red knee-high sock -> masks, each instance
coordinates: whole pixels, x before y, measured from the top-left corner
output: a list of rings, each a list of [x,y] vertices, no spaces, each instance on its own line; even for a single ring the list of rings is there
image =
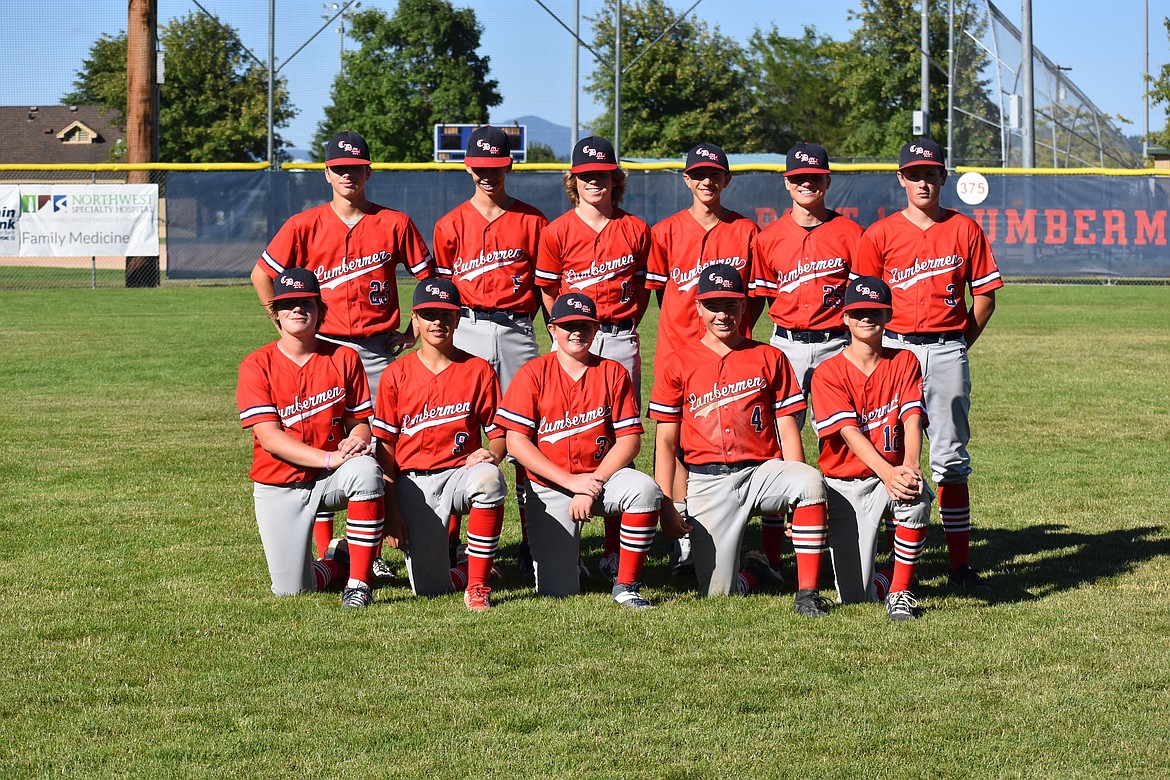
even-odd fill
[[[603,555],[607,556],[614,553],[619,553],[621,542],[623,516],[606,516],[604,519],[604,536]]]
[[[968,483],[938,485],[938,498],[940,514],[943,525],[950,563],[951,572],[968,565],[970,536],[970,506]]]
[[[888,518],[884,520],[885,535],[887,544],[887,551],[891,553],[895,550],[895,540],[897,525],[897,520],[893,518]]]
[[[322,558],[313,562],[313,571],[315,586],[317,591],[323,591],[333,582],[345,576],[347,572],[345,566],[338,561],[331,559],[326,559]]]
[[[625,512],[620,516],[620,537],[619,568],[616,582],[623,585],[630,585],[638,581],[642,568],[652,544],[658,519],[658,512],[644,513]]]
[[[827,536],[826,504],[821,503],[798,506],[792,513],[792,541],[796,556],[798,589],[814,589],[818,588],[822,554],[826,546]]]
[[[452,588],[456,591],[464,591],[467,587],[469,583],[468,572],[468,563],[461,563],[449,569],[449,575]]]
[[[918,562],[924,547],[927,533],[927,527],[911,529],[899,524],[896,533],[894,552],[895,565],[893,577],[889,587],[891,593],[909,589]]]
[[[761,519],[762,526],[761,533],[761,540],[763,551],[773,569],[777,569],[781,566],[783,542],[785,535],[785,517],[774,515],[764,515]]]
[[[501,505],[493,508],[472,507],[468,516],[467,539],[468,571],[468,585],[487,585],[500,537],[505,507]]]
[[[456,513],[452,512],[449,517],[448,536],[450,545],[458,545],[460,539],[462,520],[462,516]]]
[[[376,548],[381,538],[384,519],[384,499],[380,496],[371,500],[359,501],[351,500],[348,504],[346,534],[350,556],[350,579],[368,584],[372,581],[371,566]]]
[[[334,524],[334,513],[330,512],[317,513],[313,527],[313,537],[317,552],[317,559],[323,558],[333,538]]]

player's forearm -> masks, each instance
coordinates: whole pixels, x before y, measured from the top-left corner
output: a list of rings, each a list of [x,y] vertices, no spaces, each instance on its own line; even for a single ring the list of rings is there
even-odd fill
[[[841,436],[850,450],[859,460],[885,483],[888,484],[895,468],[877,450],[869,438],[862,434],[859,428],[854,426],[849,426],[841,429]]]
[[[367,445],[371,443],[373,437],[371,427],[368,420],[346,417],[344,423],[348,437],[360,437]]]
[[[918,471],[921,467],[922,442],[923,436],[921,415],[914,414],[903,420],[903,434],[904,454],[903,465]]]
[[[333,452],[313,447],[291,436],[276,423],[260,423],[253,428],[257,440],[262,448],[272,456],[286,463],[300,468],[317,469],[336,467],[341,460],[340,456],[334,456]]]
[[[677,465],[676,456],[678,437],[678,424],[659,422],[656,430],[654,461],[654,479],[662,491],[667,501],[673,501],[673,491]]]
[[[495,459],[497,464],[501,463],[507,454],[506,438],[504,436],[489,440],[488,449]]]
[[[273,280],[267,275],[259,265],[253,267],[250,277],[251,282],[258,297],[262,305],[266,307],[270,304],[275,293]]]
[[[968,314],[967,325],[965,331],[965,338],[968,347],[972,346],[986,327],[994,312],[996,305],[994,292],[985,294],[973,296],[972,305]]]
[[[628,435],[617,438],[616,442],[603,458],[598,467],[592,474],[603,482],[608,480],[616,471],[630,465],[640,450],[641,437],[637,435]]]
[[[547,321],[548,314],[551,310],[556,298],[555,292],[549,288],[545,287],[541,287],[539,288],[546,321]]]
[[[748,300],[748,313],[750,326],[753,330],[761,315],[765,308],[766,299],[759,297],[750,297]]]
[[[564,485],[572,480],[572,474],[566,470],[556,465],[543,454],[531,440],[522,434],[514,431],[508,431],[506,435],[506,445],[508,451],[525,469],[551,484]]]
[[[776,419],[776,427],[783,460],[804,462],[805,458],[802,439],[794,417],[789,415]]]
[[[640,323],[648,307],[651,291],[645,285],[644,280],[636,280],[635,283],[638,307],[635,319],[636,323]]]

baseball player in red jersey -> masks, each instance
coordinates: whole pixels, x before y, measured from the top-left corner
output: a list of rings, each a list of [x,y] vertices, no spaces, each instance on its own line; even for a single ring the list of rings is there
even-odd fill
[[[423,280],[414,291],[412,321],[421,343],[418,350],[388,366],[380,385],[373,430],[380,443],[376,453],[387,480],[387,540],[403,548],[413,593],[432,597],[465,585],[464,601],[469,610],[483,611],[491,607],[488,579],[500,536],[506,487],[498,466],[504,456],[504,433],[493,424],[499,398],[498,381],[488,362],[457,349],[452,341],[460,320],[460,294],[450,279]],[[452,514],[468,514],[468,563],[451,569],[448,554],[448,523]],[[481,429],[488,434],[489,448],[482,448]]]
[[[753,243],[753,276],[749,295],[770,299],[769,315],[774,325],[770,343],[782,351],[792,365],[806,399],[810,396],[812,370],[827,357],[839,353],[847,340],[840,309],[842,292],[848,279],[862,228],[855,222],[825,206],[825,196],[832,182],[827,151],[818,144],[802,143],[787,151],[784,184],[793,204],[790,210],[759,232]],[[784,518],[765,516],[763,520],[762,546],[772,566],[779,569],[784,533]],[[798,427],[804,427],[805,411],[796,416]]]
[[[645,275],[652,242],[650,229],[644,221],[618,208],[626,188],[626,175],[617,165],[612,144],[603,138],[592,136],[580,140],[573,149],[571,171],[564,176],[567,196],[574,208],[551,222],[541,234],[535,276],[547,311],[559,294],[574,292],[586,293],[596,303],[600,328],[593,342],[593,353],[619,362],[630,372],[635,398],[640,403],[641,371],[640,344],[637,329],[649,301]]]
[[[924,545],[933,496],[920,469],[922,438],[926,423],[922,393],[922,377],[917,358],[909,351],[883,347],[884,326],[891,316],[891,289],[876,277],[863,276],[850,281],[844,294],[843,317],[852,339],[842,352],[822,362],[814,371],[812,387],[816,428],[820,443],[819,465],[827,486],[829,538],[839,598],[845,604],[885,599],[889,619],[897,621],[916,619],[917,601],[909,588]],[[874,586],[874,560],[877,529],[883,518],[897,518],[893,578],[879,589]]]
[[[701,270],[715,263],[732,265],[740,274],[746,287],[751,279],[751,243],[758,230],[754,222],[722,206],[720,197],[732,178],[726,153],[713,143],[699,143],[688,152],[682,179],[692,195],[692,206],[657,223],[652,230],[653,245],[647,268],[646,286],[655,292],[660,309],[654,366],[655,380],[659,380],[662,360],[675,350],[699,340],[706,331],[695,310],[695,290]],[[694,572],[687,536],[675,542],[676,548],[672,555],[672,574],[677,575]],[[686,476],[679,461],[674,489],[676,510],[683,512]],[[753,299],[752,316],[744,317],[740,327],[744,336],[749,338],[762,301]]]
[[[320,298],[318,281],[311,271],[293,266],[277,276],[269,308],[280,334],[278,340],[248,355],[240,365],[237,395],[241,425],[253,433],[254,449],[252,472],[257,521],[276,596],[321,589],[346,575],[345,559],[349,558],[348,579],[342,595],[343,607],[365,607],[371,602],[371,560],[383,526],[383,478],[372,452],[369,418],[372,412],[367,382],[356,351],[320,340],[315,335],[326,308]],[[315,561],[310,553],[315,514],[320,510],[334,510],[348,507],[347,538],[319,548],[330,550]]]
[[[582,523],[597,515],[621,515],[619,569],[612,592],[615,603],[632,609],[651,606],[641,595],[639,577],[655,534],[662,495],[652,479],[630,467],[639,450],[643,431],[628,371],[616,362],[591,354],[592,341],[598,330],[597,306],[582,292],[560,295],[549,311],[549,329],[557,350],[524,365],[505,394],[495,421],[506,430],[507,449],[529,472],[527,515],[530,546],[535,565],[536,592],[561,597],[580,592],[578,563]]]
[[[821,474],[804,462],[803,445],[793,415],[807,406],[787,359],[776,348],[745,338],[739,330],[746,306],[743,281],[735,267],[718,263],[703,270],[698,284],[696,309],[707,330],[700,341],[668,355],[649,402],[649,416],[656,421],[655,481],[668,497],[674,486],[675,451],[680,444],[688,472],[685,520],[669,502],[662,507],[663,529],[674,537],[689,532],[700,591],[708,595],[726,595],[760,583],[736,576],[744,529],[752,513],[783,515],[793,507],[793,541],[797,557],[798,589],[793,606],[797,613],[812,617],[828,615],[828,602],[817,590],[820,565],[826,534],[826,496]]]
[[[995,309],[995,291],[1003,286],[986,234],[974,220],[938,204],[947,173],[940,145],[926,138],[906,143],[900,154],[897,178],[907,197],[907,207],[869,226],[859,243],[856,273],[880,277],[892,289],[894,313],[884,335],[886,345],[911,350],[919,360],[923,373],[925,402],[929,419],[930,464],[938,489],[938,499],[950,560],[950,582],[957,587],[982,591],[991,589],[969,564],[970,512],[968,480],[971,469],[968,452],[971,379],[967,351],[987,325]],[[969,309],[965,298],[968,288],[973,298]]]
[[[541,211],[508,195],[504,182],[512,164],[508,135],[498,128],[486,126],[475,129],[469,138],[464,161],[476,189],[471,198],[437,221],[434,232],[434,252],[438,274],[451,278],[460,292],[463,319],[455,333],[455,347],[487,360],[499,377],[501,389],[505,391],[521,366],[539,355],[533,321],[541,302],[532,283],[540,235],[548,221]],[[516,495],[523,534],[525,529],[524,486],[526,477],[521,466],[516,468]],[[521,547],[521,568],[531,574],[531,562]],[[452,523],[453,544],[458,544],[458,522]]]
[[[325,177],[334,192],[331,202],[292,216],[276,234],[252,271],[252,282],[263,305],[272,297],[272,280],[288,267],[299,266],[314,271],[322,287],[322,298],[329,309],[319,337],[354,347],[361,355],[371,387],[376,388],[378,379],[394,356],[415,343],[415,335],[396,331],[400,319],[395,269],[400,263],[419,279],[429,278],[434,272],[433,261],[421,234],[407,215],[368,201],[364,192],[371,173],[369,148],[359,134],[347,130],[333,137],[327,145]]]
[[[433,275],[433,260],[419,231],[407,215],[368,201],[365,192],[371,173],[369,147],[360,135],[348,130],[335,135],[326,146],[325,178],[334,193],[330,202],[291,217],[276,234],[254,268],[250,278],[262,304],[267,305],[272,295],[274,278],[288,267],[307,267],[317,276],[328,312],[321,326],[320,339],[353,347],[361,357],[372,394],[376,397],[379,378],[394,356],[415,343],[414,334],[397,332],[400,319],[395,269],[400,263],[420,280]],[[327,543],[333,531],[333,516],[322,515],[315,535],[319,543]],[[379,554],[375,561],[375,574],[387,577],[391,572]]]

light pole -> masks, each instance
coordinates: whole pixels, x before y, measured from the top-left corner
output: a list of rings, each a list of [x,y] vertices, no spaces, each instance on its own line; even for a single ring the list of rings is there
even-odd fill
[[[1052,140],[1053,168],[1059,167],[1057,158],[1058,152],[1057,132],[1058,118],[1057,112],[1059,108],[1061,97],[1061,75],[1062,71],[1072,71],[1071,67],[1055,65],[1055,88],[1052,100]]]
[[[343,5],[337,2],[327,2],[323,3],[323,8],[326,9],[326,13],[322,14],[322,19],[331,20],[335,15],[338,20],[338,26],[337,31],[339,35],[339,70],[343,70],[344,43],[345,37],[345,18],[347,14],[361,6],[361,1]]]

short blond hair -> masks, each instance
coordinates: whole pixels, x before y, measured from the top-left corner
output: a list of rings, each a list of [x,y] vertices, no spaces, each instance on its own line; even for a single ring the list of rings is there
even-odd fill
[[[620,168],[610,172],[613,183],[612,196],[612,203],[615,207],[620,205],[627,188],[627,174]],[[564,174],[563,178],[566,194],[571,205],[575,207],[580,203],[576,185],[578,176],[570,171]]]

